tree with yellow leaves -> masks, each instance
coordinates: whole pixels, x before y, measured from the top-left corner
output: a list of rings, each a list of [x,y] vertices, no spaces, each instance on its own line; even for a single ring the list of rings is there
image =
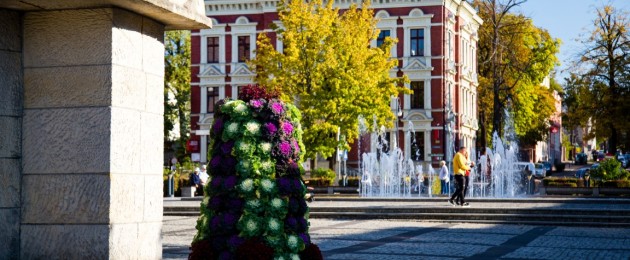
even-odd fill
[[[391,71],[397,67],[397,60],[391,58],[390,50],[396,39],[388,39],[379,48],[369,45],[380,34],[369,1],[364,1],[361,7],[354,5],[342,12],[338,9],[332,7],[332,0],[325,4],[320,0],[307,1],[297,0],[284,0],[279,3],[279,19],[281,23],[273,29],[282,43],[282,51],[276,50],[265,33],[259,36],[256,57],[251,62],[257,74],[256,82],[262,85],[280,92],[283,99],[295,103],[302,113],[303,140],[307,150],[306,158],[314,158],[318,153],[325,157],[331,157],[337,148],[349,149],[350,145],[358,136],[358,117],[372,118],[373,114],[377,119],[377,124],[391,127],[394,116],[390,108],[391,97],[410,92],[402,85],[408,79],[391,77]],[[337,139],[338,131],[341,138]]]

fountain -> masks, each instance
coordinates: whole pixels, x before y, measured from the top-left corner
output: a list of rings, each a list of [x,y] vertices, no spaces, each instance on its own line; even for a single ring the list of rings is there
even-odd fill
[[[434,182],[439,181],[435,176],[435,172],[430,163],[426,162],[418,163],[405,156],[401,149],[393,145],[392,149],[386,149],[389,144],[385,137],[385,128],[376,129],[376,119],[374,119],[373,130],[371,136],[371,143],[376,145],[376,152],[365,153],[360,157],[361,173],[360,193],[362,197],[401,197],[420,196],[433,197],[432,188]],[[528,182],[527,176],[517,167],[518,157],[518,145],[512,127],[505,127],[504,137],[500,138],[497,133],[493,133],[492,148],[486,148],[479,156],[479,161],[474,148],[470,148],[470,160],[477,162],[478,167],[473,168],[470,175],[470,182],[467,198],[509,198],[525,196]],[[362,116],[359,120],[359,129],[360,137],[367,133],[367,127]],[[447,151],[455,151],[454,143],[451,141],[447,143]],[[409,123],[409,130],[404,134],[414,136],[413,124]],[[509,115],[506,111],[506,126],[512,126]],[[423,182],[421,176],[426,176],[427,180]],[[416,138],[411,138],[413,146]],[[453,155],[446,157],[448,161]],[[447,140],[453,140],[451,135]],[[359,148],[362,143],[359,139]]]

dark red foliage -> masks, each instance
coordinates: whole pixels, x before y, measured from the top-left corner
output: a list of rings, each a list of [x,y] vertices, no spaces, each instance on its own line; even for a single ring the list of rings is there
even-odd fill
[[[260,260],[273,259],[274,251],[271,247],[268,246],[258,239],[248,239],[236,249],[234,255],[235,259],[244,260]]]
[[[306,246],[304,250],[298,255],[300,255],[300,259],[305,260],[323,260],[323,256],[318,246],[313,243],[310,243],[310,244]]]
[[[278,98],[278,93],[279,92],[275,91],[268,90],[264,87],[256,85],[246,85],[248,86],[241,87],[239,91],[238,98],[243,101],[248,102],[253,99],[263,99],[268,100]]]
[[[189,260],[208,260],[215,259],[214,252],[211,243],[207,240],[199,240],[201,241],[194,242],[190,248],[191,252],[188,257]]]

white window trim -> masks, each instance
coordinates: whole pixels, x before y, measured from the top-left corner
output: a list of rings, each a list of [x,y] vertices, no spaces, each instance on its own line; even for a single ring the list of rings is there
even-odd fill
[[[226,63],[225,50],[226,46],[225,35],[225,30],[226,24],[213,24],[213,29],[202,29],[200,32],[201,47],[200,56],[201,54],[200,61],[201,64],[207,64],[207,37],[219,37],[219,63],[222,64]]]
[[[254,52],[256,45],[256,27],[258,23],[249,23],[246,17],[240,16],[242,17],[237,18],[236,23],[230,24],[232,36],[232,56],[231,63],[239,63],[238,58],[238,36],[250,36],[250,59],[254,59],[255,52]]]

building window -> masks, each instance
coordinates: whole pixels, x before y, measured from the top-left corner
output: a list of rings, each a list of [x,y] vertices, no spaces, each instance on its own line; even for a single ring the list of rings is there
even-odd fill
[[[424,82],[422,81],[414,81],[410,83],[410,88],[413,92],[413,94],[411,94],[411,99],[410,106],[411,104],[411,109],[424,109]]]
[[[424,29],[411,29],[410,32],[410,50],[411,56],[424,56]]]
[[[238,62],[244,62],[250,59],[250,36],[238,36]]]
[[[207,63],[218,63],[219,61],[219,37],[208,37],[207,40]]]
[[[411,147],[411,159],[415,161],[420,161],[424,160],[425,152],[424,132],[420,131],[421,132],[414,132]]]
[[[376,44],[378,48],[379,47],[384,43],[386,37],[390,37],[390,30],[381,30],[377,39],[377,40]]]
[[[218,100],[218,88],[208,88],[207,91],[207,113],[214,113],[215,109],[215,104]]]

